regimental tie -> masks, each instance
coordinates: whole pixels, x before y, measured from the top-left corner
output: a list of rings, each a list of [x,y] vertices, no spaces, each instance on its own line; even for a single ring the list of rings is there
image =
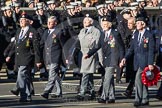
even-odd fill
[[[105,36],[104,41],[106,42],[108,40],[109,36],[107,32],[105,30],[104,32]]]
[[[141,33],[139,33],[138,38],[138,45],[140,46],[142,40],[142,36]]]
[[[85,35],[87,33],[88,29],[86,27],[85,31]]]
[[[21,40],[23,38],[23,34],[24,30],[21,30],[21,32],[19,36],[19,40]]]
[[[18,41],[18,44],[23,38],[23,36],[24,30],[21,30]]]
[[[48,30],[48,37],[50,34],[50,30]]]

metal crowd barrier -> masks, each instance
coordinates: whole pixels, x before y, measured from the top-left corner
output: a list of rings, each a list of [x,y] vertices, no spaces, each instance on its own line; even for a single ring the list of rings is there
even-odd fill
[[[153,28],[155,28],[159,30],[161,30],[162,28],[162,6],[158,6],[160,7],[145,7],[145,11],[146,10],[149,17],[150,22],[150,26]],[[83,14],[87,14],[88,13],[92,16],[97,14],[96,9],[95,7],[85,8],[83,6]],[[21,10],[23,10],[27,12],[29,14],[33,14],[35,12],[33,8],[21,8]],[[114,9],[118,12],[117,13],[126,8],[130,8],[128,7],[117,7]],[[63,10],[62,8],[56,8],[57,11],[61,13]]]

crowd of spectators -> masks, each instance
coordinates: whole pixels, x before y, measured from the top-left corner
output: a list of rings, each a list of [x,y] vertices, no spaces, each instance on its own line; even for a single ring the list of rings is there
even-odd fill
[[[146,7],[154,7],[161,6],[161,0],[113,0],[115,2],[113,2],[116,7],[128,7],[132,5],[129,5],[133,2],[144,1]],[[82,1],[80,2],[82,2],[82,6],[85,7],[95,7],[97,5],[106,3],[105,2],[105,0],[57,0],[56,2],[56,6],[59,7],[63,7],[63,2],[67,4],[65,5],[69,5],[71,1],[72,2]],[[14,2],[12,3],[17,2],[21,4],[21,7],[26,7],[33,8],[35,7],[35,3],[36,4],[39,2],[44,2],[46,5],[46,2],[49,0],[4,0],[0,0],[1,2],[1,6],[4,5],[12,4],[11,3],[11,1]],[[109,0],[111,1],[113,1],[111,0]]]

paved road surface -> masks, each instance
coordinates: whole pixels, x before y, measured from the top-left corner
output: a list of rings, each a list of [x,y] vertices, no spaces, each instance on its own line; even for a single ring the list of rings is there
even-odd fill
[[[89,100],[79,101],[74,97],[78,94],[77,93],[76,89],[79,83],[79,81],[77,80],[69,81],[71,80],[65,80],[67,81],[63,81],[63,97],[58,99],[55,99],[50,97],[49,100],[46,100],[39,96],[42,93],[46,83],[46,81],[38,81],[34,82],[34,84],[36,95],[32,97],[33,101],[30,103],[18,103],[19,97],[13,95],[9,92],[15,85],[15,83],[0,83],[0,107],[7,108],[5,107],[12,108],[133,108],[134,94],[133,92],[133,96],[132,99],[127,99],[127,98],[122,96],[121,93],[123,93],[127,85],[126,83],[122,84],[116,84],[115,89],[116,87],[116,103],[114,104],[103,104],[97,103],[97,97],[95,100],[91,101]],[[162,101],[160,101],[155,98],[157,90],[157,87],[155,86],[150,88],[149,87],[150,99],[150,104],[149,108],[162,108]],[[100,80],[95,80],[95,87],[97,91],[100,84]]]

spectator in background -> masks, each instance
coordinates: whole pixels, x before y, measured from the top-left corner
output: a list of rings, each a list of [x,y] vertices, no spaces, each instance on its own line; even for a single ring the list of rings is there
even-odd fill
[[[124,0],[119,0],[118,3],[119,8],[121,6],[123,6],[124,2]]]
[[[87,8],[92,6],[92,2],[89,0],[87,0],[84,5],[84,7],[86,7]]]
[[[152,1],[152,5],[153,7],[157,7],[159,5],[159,1],[157,0],[150,0]]]
[[[118,7],[118,1],[116,0],[114,2],[114,6],[117,7]]]
[[[153,2],[151,1],[147,1],[147,7],[153,7]]]

